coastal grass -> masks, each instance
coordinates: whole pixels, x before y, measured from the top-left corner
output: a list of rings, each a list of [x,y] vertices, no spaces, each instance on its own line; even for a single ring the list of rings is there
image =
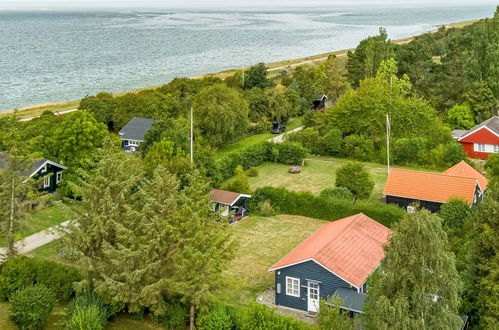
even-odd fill
[[[226,271],[227,277],[232,280],[233,285],[216,294],[221,301],[230,305],[240,306],[249,304],[255,300],[257,296],[272,286],[274,282],[274,273],[268,272],[269,268],[301,242],[308,237],[327,221],[299,216],[289,215],[279,215],[272,217],[265,217],[251,216],[238,223],[231,225],[230,230],[238,245],[235,259],[230,262]]]
[[[258,134],[247,137],[226,145],[221,148],[217,150],[216,155],[220,156],[226,153],[241,149],[255,144],[262,143],[278,135],[268,132],[266,133]],[[302,117],[299,117],[290,119],[285,130],[289,131],[298,127],[302,126]]]
[[[269,78],[275,78],[279,73],[279,71],[304,64],[317,64],[324,60],[326,60],[328,56],[333,54],[339,57],[346,56],[348,49],[346,50],[341,50],[299,58],[280,61],[266,64],[270,71]],[[58,112],[73,109],[78,107],[80,100],[74,100],[76,101],[51,103],[47,104],[30,106],[17,109],[18,115],[22,118],[27,118],[39,116],[45,111]],[[221,72],[204,74],[193,78],[195,79],[207,77],[216,77],[224,79],[245,68],[239,68],[226,70]],[[446,28],[461,28],[479,21],[479,19],[465,21],[446,24]],[[150,86],[130,91],[125,91],[114,93],[112,94],[117,96],[125,94],[129,92],[139,92],[139,91],[155,89],[160,86]],[[410,42],[413,38],[409,37],[392,41],[397,44],[402,44]],[[8,114],[13,112],[13,110],[7,111],[0,111],[0,115]]]

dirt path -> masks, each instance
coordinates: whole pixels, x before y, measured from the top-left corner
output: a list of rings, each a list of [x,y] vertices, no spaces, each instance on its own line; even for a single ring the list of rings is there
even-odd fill
[[[76,108],[72,108],[74,109],[70,109],[62,111],[56,112],[52,112],[56,115],[61,115],[73,112],[79,110]],[[29,117],[20,119],[18,120],[23,122],[32,120],[32,119],[40,117],[41,116],[32,116],[34,117]]]
[[[295,132],[302,130],[303,130],[304,126],[300,126],[288,132],[286,132],[282,134],[272,138],[268,140],[269,142],[282,143],[284,140],[284,136],[287,134]]]
[[[61,237],[63,231],[68,225],[70,221],[66,221],[56,226],[51,227],[40,232],[36,233],[16,242],[15,244],[19,254],[24,254],[29,252],[53,241]],[[4,256],[6,252],[6,248],[0,248],[0,262],[4,260]]]

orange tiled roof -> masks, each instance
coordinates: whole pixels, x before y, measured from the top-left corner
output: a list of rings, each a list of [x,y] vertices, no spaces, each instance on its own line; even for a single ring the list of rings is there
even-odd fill
[[[313,260],[351,284],[358,288],[362,286],[370,274],[377,268],[384,256],[384,245],[388,242],[391,230],[365,215],[362,213],[326,224],[295,248],[272,267],[271,271],[309,260]]]
[[[464,161],[462,161],[441,173],[443,174],[456,176],[469,177],[477,179],[479,183],[482,190],[486,189],[488,182],[485,176],[484,176],[479,172],[471,166]]]
[[[473,203],[474,195],[477,179],[475,178],[450,175],[445,174],[393,168],[390,172],[384,188],[384,195],[396,196],[420,200],[432,201],[442,203],[447,202],[450,198],[455,197],[464,198],[469,204]]]

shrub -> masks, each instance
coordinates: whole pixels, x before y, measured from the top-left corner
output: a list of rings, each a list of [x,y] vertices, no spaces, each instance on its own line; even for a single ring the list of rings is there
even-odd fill
[[[339,129],[333,128],[324,136],[324,143],[326,148],[329,153],[333,155],[337,155],[342,151],[343,145],[343,135],[341,131]]]
[[[288,165],[296,165],[301,163],[302,159],[306,157],[307,153],[306,149],[300,144],[296,142],[284,142],[276,144],[279,154],[276,162]]]
[[[167,302],[166,310],[161,313],[157,313],[153,314],[155,321],[164,325],[169,329],[183,327],[185,326],[188,320],[188,310],[186,306],[179,301],[181,300],[175,298]]]
[[[331,199],[334,200],[338,199],[343,200],[353,200],[353,194],[347,188],[343,187],[338,187],[334,188],[329,188],[322,191],[321,190],[320,197],[327,199]]]
[[[57,299],[63,301],[67,301],[73,293],[73,283],[82,279],[76,269],[53,262],[37,258],[30,258],[23,256],[18,256],[6,262],[5,262],[0,270],[0,298],[7,300],[15,291],[24,287],[31,286],[35,284],[42,284],[50,288],[55,294]]]
[[[105,328],[106,324],[106,318],[97,305],[84,306],[86,307],[77,306],[73,312],[70,317],[65,323],[65,328],[72,330],[101,330]]]
[[[368,161],[373,159],[374,155],[374,146],[372,141],[363,135],[357,135],[353,134],[345,137],[344,141],[343,150],[343,154],[347,157],[362,161]]]
[[[443,227],[446,229],[452,228],[457,229],[461,228],[466,218],[471,214],[471,210],[466,201],[462,199],[458,198],[452,198],[446,203],[441,206],[439,215],[442,219],[443,223]]]
[[[267,217],[275,215],[275,211],[269,201],[270,200],[266,200],[260,203],[258,208],[259,210],[259,214],[265,217]]]
[[[227,307],[223,305],[215,305],[210,308],[206,310],[201,313],[196,321],[197,328],[203,330],[229,330],[233,328],[234,322],[231,314]]]
[[[394,161],[398,164],[423,164],[427,161],[426,157],[427,147],[427,138],[418,137],[416,138],[402,138],[395,141],[393,149]]]
[[[306,129],[296,132],[285,135],[286,142],[287,141],[300,143],[304,147],[314,154],[326,154],[326,148],[324,138],[315,128],[306,128]]]
[[[236,322],[237,329],[243,330],[266,329],[278,330],[279,329],[296,330],[315,329],[315,326],[301,322],[291,317],[277,314],[275,310],[273,309],[257,303],[252,303],[247,308],[240,310],[240,314]]]
[[[465,159],[466,156],[462,147],[457,141],[451,141],[445,144],[440,144],[430,151],[430,162],[432,166],[436,168],[441,169],[447,168]]]
[[[317,319],[320,330],[328,330],[333,329],[340,330],[355,329],[354,324],[354,319],[348,316],[348,311],[342,310],[335,306],[343,306],[342,299],[334,295],[331,299],[332,305],[328,304],[323,300],[320,301],[320,307]]]
[[[11,304],[10,309],[10,319],[21,329],[36,329],[40,328],[41,324],[45,322],[53,308],[56,300],[54,293],[44,285],[34,285],[19,290],[12,294],[10,300]]]
[[[248,169],[246,173],[248,177],[257,177],[259,173],[258,174],[258,170],[254,167],[250,167],[252,168]]]
[[[369,173],[362,163],[349,163],[339,168],[336,173],[336,187],[344,187],[348,189],[353,195],[355,199],[367,199],[371,194],[374,188],[374,182],[371,178]]]
[[[245,172],[244,171],[243,167],[240,165],[236,167],[235,173],[235,177],[229,182],[224,186],[224,189],[230,191],[247,194],[251,193],[251,189]]]

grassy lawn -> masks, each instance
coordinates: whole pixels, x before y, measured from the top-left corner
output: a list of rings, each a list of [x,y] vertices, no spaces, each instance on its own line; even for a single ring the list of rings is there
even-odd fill
[[[352,160],[323,156],[313,156],[307,159],[301,173],[297,174],[288,174],[289,165],[265,163],[257,167],[258,173],[258,177],[249,177],[249,182],[252,189],[265,186],[271,186],[276,187],[283,186],[290,190],[299,191],[309,191],[315,194],[319,194],[323,190],[327,188],[334,188],[336,176],[336,170],[343,165]],[[369,171],[375,183],[374,191],[371,197],[372,200],[378,200],[383,197],[382,191],[387,177],[387,170],[386,165],[375,163],[363,163]]]
[[[267,133],[259,134],[248,137],[232,143],[225,146],[217,150],[217,156],[221,156],[225,153],[247,147],[251,145],[261,143],[266,141],[276,136],[277,135],[269,132]],[[298,127],[302,125],[302,118],[300,117],[298,118],[294,118],[289,121],[285,130],[289,131]]]
[[[239,245],[235,258],[228,267],[227,274],[235,279],[234,287],[228,288],[218,294],[223,301],[232,305],[246,305],[255,300],[258,295],[274,284],[274,274],[269,272],[268,269],[297,245],[327,221],[298,216],[284,215],[279,215],[274,217],[250,217],[241,222],[231,226],[231,230]]]
[[[16,236],[16,240],[19,240],[33,234],[53,226],[60,224],[60,223],[70,219],[71,215],[71,211],[68,207],[61,203],[55,203],[53,206],[42,209],[38,211],[33,212],[29,214],[27,219],[23,224],[21,229],[17,232]],[[5,246],[5,236],[0,236],[0,246]]]

